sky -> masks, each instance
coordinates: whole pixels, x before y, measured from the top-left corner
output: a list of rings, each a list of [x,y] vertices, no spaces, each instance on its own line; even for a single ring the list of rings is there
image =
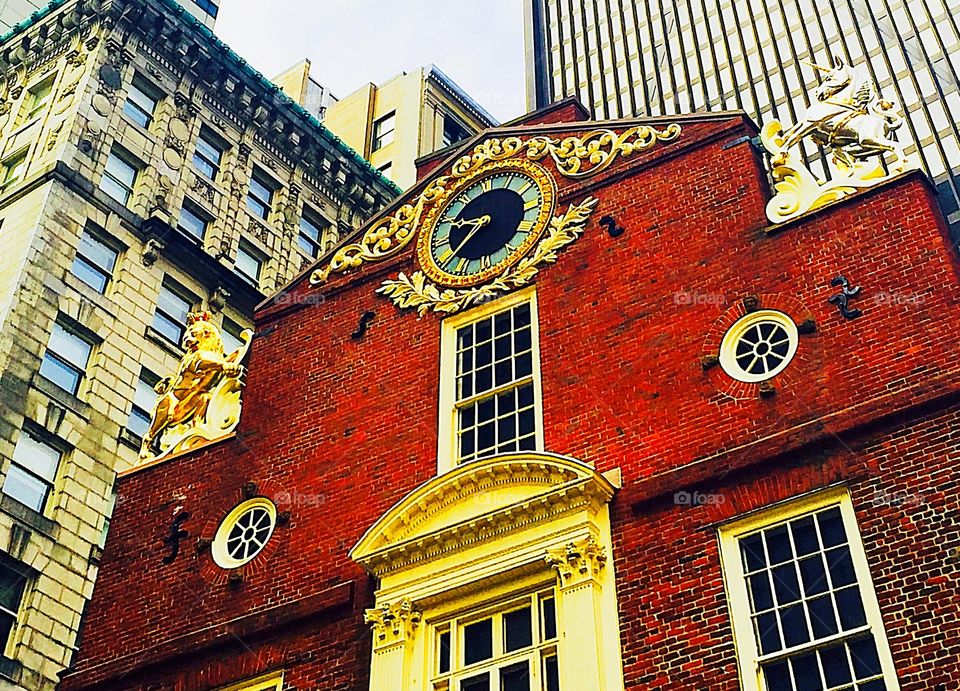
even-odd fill
[[[379,84],[398,74],[432,62],[502,123],[525,112],[524,91],[522,0],[298,0],[222,0],[214,33],[269,79],[306,57],[311,60],[311,76],[341,98],[368,82]]]

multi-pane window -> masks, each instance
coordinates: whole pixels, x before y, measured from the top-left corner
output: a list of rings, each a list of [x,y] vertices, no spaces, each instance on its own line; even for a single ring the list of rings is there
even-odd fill
[[[229,354],[235,351],[243,345],[243,341],[241,335],[244,329],[241,325],[225,316],[223,319],[221,331],[224,349],[225,353]]]
[[[79,246],[70,272],[98,292],[103,294],[113,273],[118,256],[118,251],[101,240],[86,228],[81,237]]]
[[[193,158],[193,166],[199,173],[212,180],[216,180],[223,155],[225,149],[212,134],[205,130],[201,130],[196,146]]]
[[[372,151],[376,151],[390,143],[394,140],[394,135],[396,115],[394,111],[375,121],[373,129]]]
[[[186,327],[186,319],[196,301],[185,296],[188,294],[167,278],[161,286],[152,325],[154,329],[171,342],[179,345],[182,341]]]
[[[263,219],[267,219],[272,205],[273,195],[274,191],[273,186],[265,175],[255,171],[251,179],[246,201],[247,208],[254,215]]]
[[[126,205],[132,195],[138,171],[136,166],[116,151],[112,151],[109,155],[104,174],[100,184],[100,188],[119,203]]]
[[[17,621],[20,608],[26,587],[30,579],[28,567],[4,555],[0,555],[0,654],[3,654],[9,643],[9,639]]]
[[[254,283],[258,283],[263,264],[263,261],[250,249],[241,243],[238,249],[235,265],[237,271]]]
[[[192,204],[186,201],[182,207],[178,222],[178,227],[185,232],[194,237],[201,240],[204,238],[209,222],[203,213]]]
[[[27,105],[26,121],[32,120],[35,117],[44,109],[49,102],[53,91],[54,77],[51,76],[33,87],[29,90],[26,101]]]
[[[462,691],[559,691],[559,674],[557,654],[557,622],[554,593],[549,591],[524,598],[496,611],[477,615],[460,617],[436,627],[433,657],[433,687]]]
[[[159,378],[144,367],[139,376],[134,394],[131,411],[127,424],[127,429],[137,436],[142,438],[148,429],[152,418],[152,413],[159,394],[153,389]]]
[[[45,378],[71,394],[76,395],[86,370],[92,348],[92,344],[73,331],[66,328],[59,323],[55,323],[51,332],[47,347],[41,363],[39,372]]]
[[[323,251],[323,235],[322,224],[313,217],[305,213],[301,217],[299,227],[298,241],[299,247],[311,257],[317,257]]]
[[[147,128],[152,120],[158,101],[159,100],[135,83],[129,87],[126,101],[123,107],[123,112],[127,114],[132,120],[143,128]]]
[[[22,178],[26,168],[28,150],[25,148],[20,151],[4,159],[0,165],[0,189],[3,189],[16,183]]]
[[[849,503],[838,500],[779,521],[774,521],[730,538],[725,545],[725,559],[735,560],[727,573],[738,640],[749,637],[749,644],[737,649],[749,651],[755,662],[740,660],[744,668],[759,669],[765,691],[886,691],[887,681],[894,678],[876,603]]]
[[[534,331],[532,321],[532,302],[526,301],[458,327],[455,336],[455,388],[456,446],[458,459],[461,463],[496,454],[537,449],[537,433]]]
[[[54,486],[62,454],[60,450],[23,430],[14,450],[12,461],[5,477],[2,492],[37,512],[41,513]],[[0,631],[0,640],[2,640],[2,631]]]

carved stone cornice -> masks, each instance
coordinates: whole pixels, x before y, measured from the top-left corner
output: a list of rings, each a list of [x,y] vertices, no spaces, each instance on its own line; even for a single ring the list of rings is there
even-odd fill
[[[560,548],[548,550],[545,558],[548,563],[556,569],[560,578],[562,587],[574,587],[598,578],[607,561],[606,550],[591,536],[584,539],[570,542]]]
[[[595,512],[612,498],[615,489],[609,481],[590,467],[576,461],[549,454],[528,453],[498,457],[459,468],[438,477],[415,490],[384,515],[351,551],[351,557],[369,571],[379,577],[515,534],[552,520],[581,511]],[[465,503],[475,505],[474,511],[465,513],[457,509]]]
[[[391,604],[383,603],[378,607],[365,610],[364,615],[364,621],[372,627],[374,634],[374,648],[382,648],[412,641],[422,617],[422,613],[414,609],[412,604],[407,598]]]

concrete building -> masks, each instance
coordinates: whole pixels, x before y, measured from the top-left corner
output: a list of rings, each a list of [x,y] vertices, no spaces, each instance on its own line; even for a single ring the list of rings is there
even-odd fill
[[[0,0],[0,38],[17,25],[31,20],[33,14],[37,12],[46,13],[62,5],[67,0]],[[220,0],[181,0],[180,4],[207,28],[213,30],[219,8]]]
[[[493,117],[434,65],[429,65],[396,76],[380,85],[368,84],[327,106],[323,123],[335,134],[370,161],[374,167],[403,188],[409,188],[416,180],[416,160],[460,141],[497,123]]]
[[[170,0],[116,0],[106,3],[65,1],[0,44],[4,84],[0,99],[0,541],[0,688],[50,689],[71,658],[82,613],[96,576],[101,544],[114,501],[112,488],[116,471],[133,465],[155,401],[152,385],[178,365],[187,311],[209,310],[232,349],[256,306],[398,193],[398,189],[330,133]]]
[[[131,500],[118,507],[77,658],[60,691],[148,691],[152,689],[419,691],[946,691],[960,687],[960,488],[958,484],[960,397],[960,264],[927,176],[913,169],[779,223],[770,223],[767,163],[749,142],[758,129],[742,111],[594,122],[570,99],[464,141],[441,160],[421,165],[421,181],[257,311],[255,323],[264,336],[251,353],[239,435],[122,474],[118,487]]]
[[[821,79],[817,71],[801,62],[806,60],[830,67],[838,56],[850,64],[862,64],[881,91],[899,102],[908,120],[897,135],[936,183],[942,208],[952,224],[955,237],[960,238],[960,3],[950,0],[751,0],[745,3],[734,0],[525,0],[527,99],[531,108],[574,94],[600,118],[659,115],[742,108],[762,123],[774,118],[794,124],[808,106],[810,89]]]

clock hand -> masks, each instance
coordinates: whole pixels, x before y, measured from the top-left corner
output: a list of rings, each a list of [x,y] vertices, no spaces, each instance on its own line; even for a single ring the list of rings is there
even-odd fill
[[[457,227],[461,227],[464,225],[472,225],[473,227],[468,233],[460,244],[452,251],[456,256],[462,248],[469,242],[479,229],[490,223],[491,218],[488,214],[474,219],[462,220]]]

